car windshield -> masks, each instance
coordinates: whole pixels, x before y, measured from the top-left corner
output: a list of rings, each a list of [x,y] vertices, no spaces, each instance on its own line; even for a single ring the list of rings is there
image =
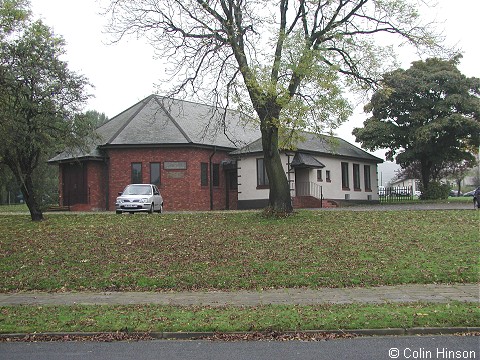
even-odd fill
[[[151,195],[152,191],[151,186],[147,185],[130,185],[125,188],[123,195]]]

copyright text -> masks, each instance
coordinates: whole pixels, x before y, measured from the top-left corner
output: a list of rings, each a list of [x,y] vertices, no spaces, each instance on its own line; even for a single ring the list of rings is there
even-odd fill
[[[444,347],[445,348],[426,349],[428,348],[408,348],[408,347],[404,349],[390,348],[388,354],[391,359],[478,359],[477,351],[471,350],[452,349]]]

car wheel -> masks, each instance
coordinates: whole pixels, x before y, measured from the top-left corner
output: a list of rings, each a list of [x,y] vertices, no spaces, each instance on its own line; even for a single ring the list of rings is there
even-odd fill
[[[149,214],[153,214],[154,212],[154,203],[152,203],[149,210]]]

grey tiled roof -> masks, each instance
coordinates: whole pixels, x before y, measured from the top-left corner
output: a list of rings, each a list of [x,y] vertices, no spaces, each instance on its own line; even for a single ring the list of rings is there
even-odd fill
[[[233,150],[244,146],[261,135],[259,131],[250,124],[237,112],[227,111],[210,106],[191,102],[166,98],[155,95],[151,95],[111,119],[96,130],[100,138],[86,151],[72,153],[66,151],[49,160],[51,163],[76,158],[101,158],[100,148],[132,146],[198,145],[203,146],[215,146]]]
[[[294,157],[291,163],[292,168],[293,167],[304,168],[322,168],[326,166],[311,155],[301,152],[297,152]]]
[[[53,163],[60,162],[73,159],[83,159],[87,158],[94,159],[103,159],[102,155],[97,146],[92,146],[88,148],[80,150],[81,149],[75,150],[68,150],[63,152],[48,160],[49,163]]]
[[[301,138],[296,145],[295,151],[306,153],[330,156],[338,156],[348,158],[356,158],[378,163],[382,163],[383,160],[338,137],[303,132],[300,137]],[[262,152],[262,144],[261,139],[257,139],[257,140],[240,149],[236,150],[231,153],[233,155],[239,155]]]
[[[57,162],[70,160],[76,158],[85,158],[102,159],[101,148],[132,146],[158,146],[179,145],[216,146],[232,151],[231,155],[238,155],[262,152],[262,144],[259,130],[257,129],[237,112],[229,111],[202,104],[167,98],[156,95],[150,95],[108,121],[97,129],[98,138],[88,149],[73,151],[65,151],[48,161]],[[301,139],[297,144],[297,150],[303,153],[333,155],[344,157],[362,159],[378,163],[384,161],[339,138],[309,133],[303,133]]]

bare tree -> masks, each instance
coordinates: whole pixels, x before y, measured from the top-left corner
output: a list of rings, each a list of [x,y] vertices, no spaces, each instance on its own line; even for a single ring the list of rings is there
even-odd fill
[[[106,0],[110,2],[106,13],[112,15],[109,29],[116,35],[115,42],[129,35],[147,38],[159,55],[167,58],[171,66],[170,78],[161,84],[163,92],[167,85],[172,85],[169,95],[188,94],[202,94],[214,99],[215,106],[232,107],[242,110],[248,108],[258,121],[261,132],[265,166],[270,186],[270,205],[275,212],[292,212],[289,184],[280,159],[279,148],[291,145],[281,139],[294,139],[299,130],[322,131],[335,126],[346,120],[352,111],[344,95],[346,86],[364,89],[373,85],[386,70],[386,65],[393,65],[393,46],[377,46],[374,39],[384,34],[397,35],[397,46],[410,42],[419,50],[434,49],[440,40],[426,29],[428,24],[421,24],[417,9],[426,3],[421,0],[174,0]]]

